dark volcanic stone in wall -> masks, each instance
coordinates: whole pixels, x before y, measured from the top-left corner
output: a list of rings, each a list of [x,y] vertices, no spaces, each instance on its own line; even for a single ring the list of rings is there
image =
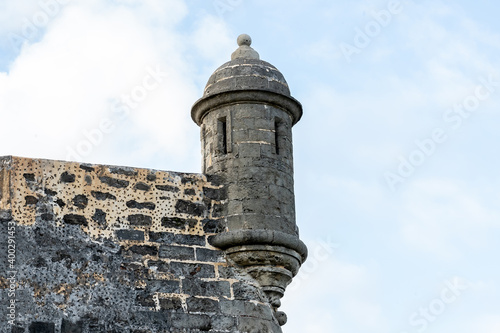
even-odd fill
[[[196,195],[196,190],[192,188],[189,188],[184,190],[184,195]]]
[[[170,267],[170,271],[177,276],[184,277],[210,278],[215,278],[215,273],[214,266],[205,264],[176,262],[171,262]]]
[[[25,328],[20,326],[12,326],[11,333],[25,333]]]
[[[83,170],[84,170],[88,172],[93,172],[94,170],[94,168],[88,165],[82,164],[79,167]]]
[[[0,222],[5,222],[12,221],[12,211],[10,210],[0,210]]]
[[[134,187],[135,189],[145,191],[149,191],[151,187],[145,183],[141,182],[138,182]]]
[[[98,200],[105,200],[107,199],[116,200],[116,197],[113,195],[109,193],[102,192],[96,191],[91,191],[92,196]]]
[[[182,302],[181,298],[177,297],[170,297],[168,298],[163,298],[159,299],[159,304],[161,309],[164,310],[181,310],[182,308]]]
[[[187,219],[176,217],[162,217],[161,222],[161,223],[163,227],[179,229],[192,228],[196,225],[197,221],[198,220],[191,219]]]
[[[206,208],[204,204],[195,203],[179,199],[176,204],[175,207],[177,213],[181,213],[186,214],[197,216],[203,216],[205,212]]]
[[[203,190],[205,197],[215,200],[220,201],[227,198],[227,190],[225,187],[217,189],[204,187]]]
[[[32,196],[26,196],[25,199],[25,205],[36,205],[38,203],[38,199],[36,197]]]
[[[128,186],[129,185],[129,181],[120,179],[112,178],[108,176],[103,176],[98,178],[102,180],[100,181],[110,186],[117,188],[124,188]]]
[[[157,247],[153,246],[145,245],[134,245],[129,248],[129,251],[131,251],[138,254],[145,255],[149,255],[154,256],[158,255],[158,251]]]
[[[173,327],[185,330],[190,330],[197,329],[201,331],[207,331],[211,330],[212,326],[210,317],[208,315],[200,314],[173,313],[172,314],[171,318],[172,320],[172,325]]]
[[[111,167],[110,170],[110,172],[114,174],[118,174],[128,176],[137,176],[137,171],[134,170],[136,169],[124,167]]]
[[[139,214],[132,214],[134,215],[129,215],[127,218],[131,225],[138,226],[150,226],[152,223],[152,217],[147,215]]]
[[[198,261],[211,262],[224,262],[225,260],[224,254],[222,251],[203,248],[196,248],[196,257]]]
[[[151,294],[156,293],[160,293],[179,294],[180,292],[180,281],[170,280],[149,280],[145,290],[146,292]]]
[[[100,209],[96,209],[94,214],[92,217],[92,219],[101,225],[105,226],[106,224],[106,215],[107,215],[104,211]]]
[[[76,195],[73,199],[73,205],[81,209],[84,209],[88,204],[88,198],[84,195]]]
[[[204,232],[209,233],[217,233],[221,232],[225,230],[225,225],[223,220],[222,219],[218,220],[204,219],[202,222]]]
[[[168,263],[164,261],[158,260],[149,260],[147,264],[147,265],[150,269],[155,270],[161,272],[168,272],[170,269],[170,267]]]
[[[29,333],[54,333],[55,331],[55,324],[53,323],[37,322],[33,322],[29,327]]]
[[[45,194],[49,196],[56,196],[57,194],[57,192],[49,189],[47,188],[45,188],[44,191]]]
[[[73,214],[68,214],[63,217],[64,222],[68,224],[75,225],[80,225],[87,226],[88,224],[88,223],[85,217],[81,215]]]
[[[153,295],[152,295],[141,293],[142,294],[138,294],[136,298],[136,304],[146,307],[154,307],[156,304]]]
[[[186,300],[187,310],[189,312],[201,312],[216,313],[220,311],[219,302],[206,298],[190,297]]]
[[[83,322],[81,321],[76,322],[72,322],[68,320],[63,319],[62,321],[61,328],[61,333],[83,333]]]
[[[115,232],[118,238],[124,240],[133,240],[142,241],[145,239],[144,232],[140,230],[121,229],[123,230],[116,230]]]
[[[192,247],[180,246],[176,246],[164,245],[159,247],[159,257],[162,258],[177,260],[195,260],[194,250]]]
[[[60,177],[61,182],[66,183],[74,183],[75,181],[75,175],[73,174],[71,174],[66,171],[62,173]]]
[[[130,208],[154,210],[156,206],[155,204],[151,202],[147,202],[141,203],[134,200],[129,200],[128,202],[127,200],[126,206]]]
[[[32,173],[24,173],[23,176],[26,180],[27,181],[31,181],[31,182],[35,181],[35,175]]]
[[[169,185],[156,185],[155,187],[159,190],[164,191],[173,192],[175,193],[180,191],[181,190],[177,187]]]
[[[198,295],[208,297],[221,296],[230,297],[230,283],[227,281],[204,281],[197,279],[190,278],[186,278],[183,283],[183,290],[186,294],[191,295]]]
[[[168,232],[149,232],[149,240],[153,242],[158,242],[164,244],[194,245],[205,246],[206,244],[206,240],[204,236],[194,235],[190,235],[180,234]]]

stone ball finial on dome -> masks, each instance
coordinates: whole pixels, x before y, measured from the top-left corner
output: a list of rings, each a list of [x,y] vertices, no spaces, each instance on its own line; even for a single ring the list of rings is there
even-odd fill
[[[233,52],[231,56],[231,60],[237,59],[240,58],[251,59],[255,59],[259,60],[260,58],[259,54],[254,49],[250,47],[252,41],[251,37],[247,34],[242,34],[238,36],[237,41],[239,48],[235,51]]]
[[[242,34],[238,36],[237,40],[237,44],[240,46],[245,45],[250,46],[252,42],[252,41],[251,37],[247,34]]]

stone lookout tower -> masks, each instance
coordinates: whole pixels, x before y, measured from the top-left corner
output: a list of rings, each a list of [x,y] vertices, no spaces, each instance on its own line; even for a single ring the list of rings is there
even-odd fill
[[[299,121],[302,115],[302,105],[291,96],[288,85],[281,72],[271,64],[260,59],[259,55],[251,46],[251,37],[245,34],[238,36],[239,48],[232,54],[231,60],[218,68],[209,79],[202,98],[192,107],[191,117],[201,128],[203,164],[203,174],[220,176],[226,185],[228,203],[226,212],[227,230],[213,237],[211,244],[225,250],[229,258],[238,265],[244,267],[249,274],[258,281],[274,309],[278,308],[286,287],[306,257],[306,247],[299,239],[295,216],[293,174],[292,126]],[[277,312],[276,316],[282,325],[286,319],[283,313]]]
[[[203,332],[278,333],[286,322],[286,315],[279,310],[285,289],[306,259],[308,249],[299,238],[295,217],[293,178],[292,128],[302,117],[302,105],[293,98],[282,74],[272,65],[260,59],[247,34],[238,37],[239,48],[232,54],[231,60],[217,69],[209,79],[202,97],[192,106],[191,117],[201,128],[202,174],[194,174],[145,169],[15,157],[0,157],[0,317],[0,332],[25,333],[72,333],[123,332],[128,333]]]

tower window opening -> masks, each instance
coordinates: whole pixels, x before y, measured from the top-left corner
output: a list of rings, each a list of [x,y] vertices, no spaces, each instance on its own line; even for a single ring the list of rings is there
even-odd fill
[[[221,154],[226,154],[228,153],[227,140],[228,135],[227,134],[227,117],[223,117],[218,119],[218,124],[219,146],[219,150]]]
[[[281,119],[277,118],[275,118],[274,130],[275,134],[275,152],[278,156],[280,154],[281,144],[280,140],[281,141],[283,137],[283,131],[284,131],[283,127],[283,123]]]

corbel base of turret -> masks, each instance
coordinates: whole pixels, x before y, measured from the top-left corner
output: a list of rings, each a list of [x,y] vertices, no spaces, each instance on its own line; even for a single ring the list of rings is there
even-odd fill
[[[286,287],[289,285],[307,256],[307,249],[304,243],[296,236],[277,231],[261,230],[238,230],[222,233],[214,236],[210,239],[210,243],[214,246],[223,249],[230,260],[240,267],[259,284],[274,312],[274,316],[280,325],[284,325],[287,320],[286,313],[277,310],[281,305],[281,299],[285,292]]]

